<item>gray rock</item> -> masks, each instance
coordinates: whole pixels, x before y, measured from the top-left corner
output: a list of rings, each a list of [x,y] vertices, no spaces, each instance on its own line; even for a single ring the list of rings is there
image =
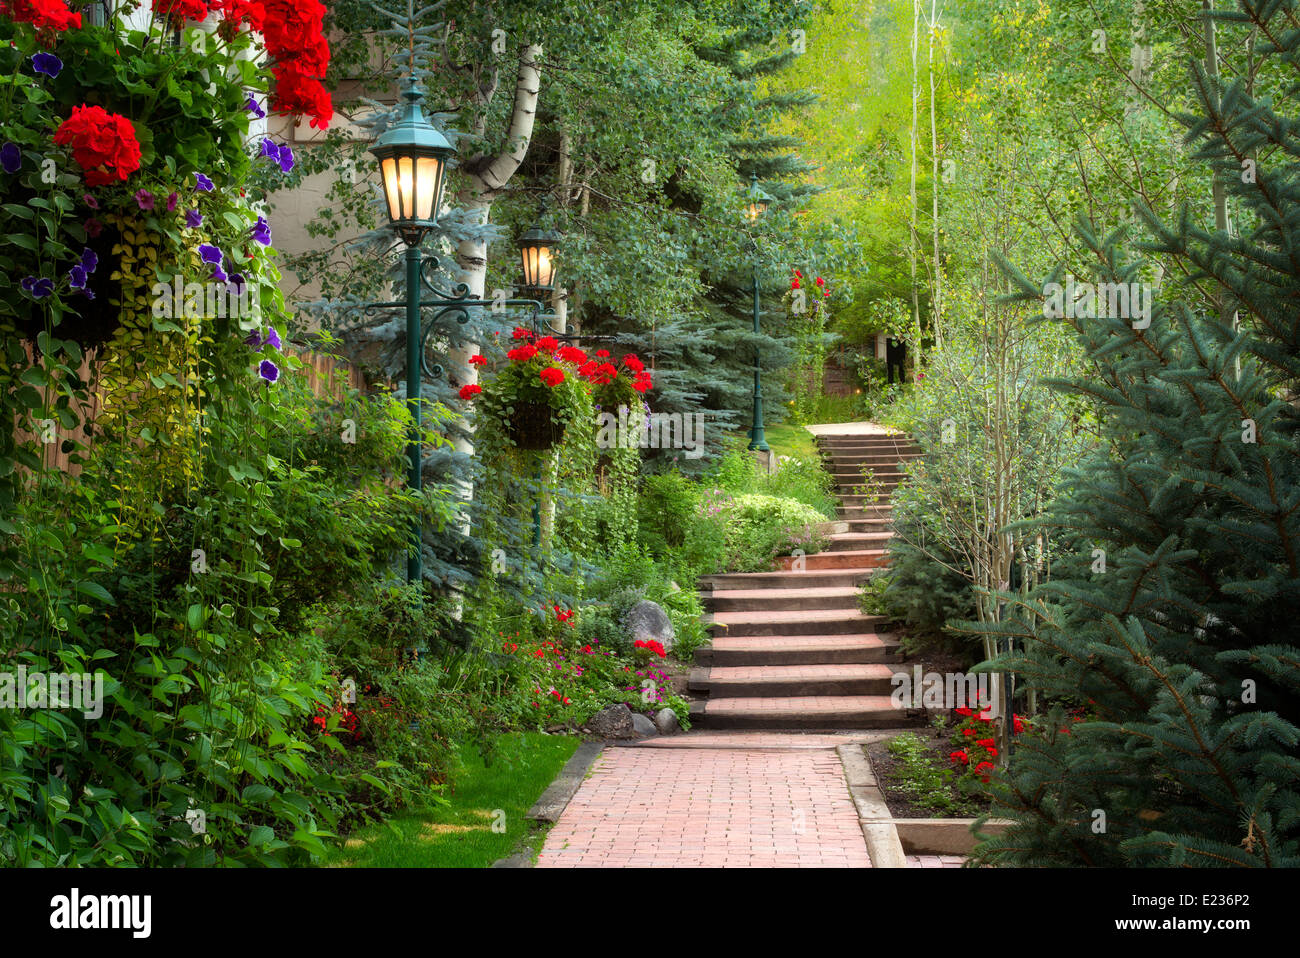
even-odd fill
[[[637,713],[633,713],[632,718],[635,733],[639,737],[653,736],[659,733],[655,723],[643,714]]]
[[[607,707],[596,713],[587,721],[586,728],[591,734],[608,739],[628,739],[636,737],[633,713],[625,703],[619,703]]]
[[[624,626],[633,641],[645,641],[656,640],[660,642],[666,651],[671,650],[674,640],[674,632],[670,617],[662,607],[650,600],[640,600],[628,611],[624,619]]]
[[[680,730],[680,724],[677,715],[672,709],[665,707],[656,714],[654,721],[655,726],[661,734],[671,734]]]

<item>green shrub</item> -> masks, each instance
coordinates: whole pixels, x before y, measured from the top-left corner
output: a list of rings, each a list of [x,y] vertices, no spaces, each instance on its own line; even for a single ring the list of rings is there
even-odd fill
[[[699,526],[721,539],[725,547],[717,572],[748,572],[769,570],[777,557],[799,549],[808,554],[820,551],[825,545],[825,537],[818,527],[827,518],[813,508],[796,500],[758,494],[729,495],[710,493],[702,499]]]

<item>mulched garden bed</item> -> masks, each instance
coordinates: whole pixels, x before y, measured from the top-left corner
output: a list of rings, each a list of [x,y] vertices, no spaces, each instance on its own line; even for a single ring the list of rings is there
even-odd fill
[[[917,804],[917,798],[900,788],[896,777],[903,763],[888,751],[887,740],[868,745],[868,752],[879,786],[892,816],[896,818],[930,818],[975,817],[988,810],[988,802],[977,797],[960,793],[953,784],[947,786],[950,795],[964,802],[965,810],[960,812],[942,812]],[[952,728],[938,729],[927,726],[909,730],[925,743],[926,751],[937,768],[945,769],[953,767],[949,756],[955,747],[950,742]]]

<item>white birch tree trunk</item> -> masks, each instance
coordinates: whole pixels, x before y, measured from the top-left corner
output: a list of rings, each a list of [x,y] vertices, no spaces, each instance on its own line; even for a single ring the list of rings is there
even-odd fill
[[[520,52],[512,114],[504,150],[494,157],[474,156],[461,169],[467,181],[456,197],[457,203],[468,210],[471,221],[484,225],[488,223],[493,202],[504,190],[526,156],[533,135],[540,81],[539,59],[543,50],[540,45],[528,44]],[[458,245],[456,258],[460,271],[457,281],[466,284],[471,298],[484,299],[487,261],[487,243],[468,239]],[[478,381],[477,367],[469,365],[468,359],[479,351],[480,343],[466,343],[450,350],[451,361],[467,369],[466,384]],[[471,456],[474,451],[472,439],[456,439],[456,449]],[[461,491],[465,499],[472,499],[473,491],[469,483],[463,483]]]

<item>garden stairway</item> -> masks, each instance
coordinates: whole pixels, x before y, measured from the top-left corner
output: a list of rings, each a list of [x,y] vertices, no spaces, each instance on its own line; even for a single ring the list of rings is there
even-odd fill
[[[819,447],[836,484],[840,505],[827,550],[813,555],[781,558],[776,572],[719,574],[700,581],[713,639],[710,647],[697,650],[688,688],[699,697],[692,707],[692,723],[707,728],[752,729],[863,729],[908,725],[907,714],[891,706],[893,664],[900,661],[897,637],[881,630],[885,619],[858,611],[858,586],[887,563],[886,546],[889,539],[890,494],[904,478],[899,465],[917,457],[920,451],[906,435],[850,432],[820,435]]]

